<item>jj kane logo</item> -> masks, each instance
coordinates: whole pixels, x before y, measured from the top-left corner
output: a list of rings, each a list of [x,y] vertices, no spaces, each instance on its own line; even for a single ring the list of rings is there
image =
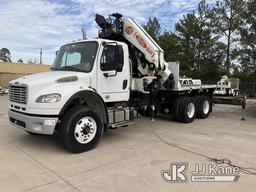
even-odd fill
[[[196,163],[194,167],[193,171],[191,171],[191,181],[194,182],[233,182],[238,181],[239,177],[239,173],[240,171],[238,167],[226,166],[218,164],[200,164]],[[187,169],[188,171],[188,163],[184,162],[178,162],[173,163],[170,163],[169,168],[169,170],[162,170],[161,173],[161,177],[162,177],[164,181],[171,183],[184,183],[188,182]]]
[[[188,181],[187,178],[186,172],[188,167],[188,163],[181,162],[179,163],[170,163],[169,170],[163,170],[161,173],[162,178],[167,182],[174,182],[183,183]]]

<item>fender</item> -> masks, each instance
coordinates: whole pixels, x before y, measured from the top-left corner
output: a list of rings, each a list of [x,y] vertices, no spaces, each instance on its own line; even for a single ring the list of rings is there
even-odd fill
[[[80,91],[71,96],[62,108],[59,114],[59,116],[61,116],[67,111],[69,107],[71,107],[76,104],[88,105],[96,109],[100,114],[103,118],[104,123],[107,124],[108,124],[108,115],[107,108],[102,98],[97,92],[89,90],[83,90],[81,91]]]

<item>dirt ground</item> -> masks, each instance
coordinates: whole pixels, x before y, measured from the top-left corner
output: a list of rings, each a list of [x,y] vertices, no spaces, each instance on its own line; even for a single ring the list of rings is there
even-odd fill
[[[166,118],[158,119],[154,122],[144,117],[136,120],[134,125],[120,128],[106,132],[101,143],[94,150],[80,154],[70,154],[60,145],[56,136],[40,136],[31,135],[19,129],[9,125],[7,113],[7,96],[0,96],[0,191],[17,192],[26,191],[33,192],[46,191],[63,192],[82,191],[86,192],[95,191],[126,192],[174,191],[178,192],[189,191],[233,191],[255,191],[256,176],[241,173],[238,182],[191,182],[190,175],[196,164],[209,164],[207,159],[166,144],[161,141],[153,134],[152,127],[161,138],[175,146],[182,147],[192,151],[216,158],[229,158],[234,164],[246,167],[256,167],[256,100],[249,100],[246,112],[246,121],[241,121],[241,110],[240,106],[215,105],[211,116],[205,120],[196,120],[190,124],[178,123]],[[167,183],[161,176],[161,170],[168,170],[170,162],[188,162],[187,174],[188,178],[188,183]]]

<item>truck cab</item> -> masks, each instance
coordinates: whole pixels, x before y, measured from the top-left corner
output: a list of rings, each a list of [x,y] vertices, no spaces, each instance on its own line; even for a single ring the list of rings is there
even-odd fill
[[[88,104],[99,107],[99,111],[106,126],[109,121],[107,118],[107,103],[122,102],[128,102],[130,95],[131,69],[129,65],[129,55],[127,46],[124,42],[113,41],[102,39],[95,39],[93,40],[86,40],[74,42],[64,45],[60,48],[50,72],[41,73],[22,77],[10,82],[9,87],[10,92],[9,95],[9,117],[11,123],[30,133],[47,134],[52,134],[59,121],[59,117],[64,115],[64,111],[72,106],[74,101],[84,105],[82,98],[87,99]]]

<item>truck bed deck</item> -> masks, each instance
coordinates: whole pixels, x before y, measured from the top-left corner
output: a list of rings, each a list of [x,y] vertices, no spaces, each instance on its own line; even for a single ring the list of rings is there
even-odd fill
[[[217,85],[210,85],[204,84],[206,85],[189,85],[185,86],[183,85],[182,87],[171,89],[174,91],[186,91],[193,90],[208,89],[215,89]]]

